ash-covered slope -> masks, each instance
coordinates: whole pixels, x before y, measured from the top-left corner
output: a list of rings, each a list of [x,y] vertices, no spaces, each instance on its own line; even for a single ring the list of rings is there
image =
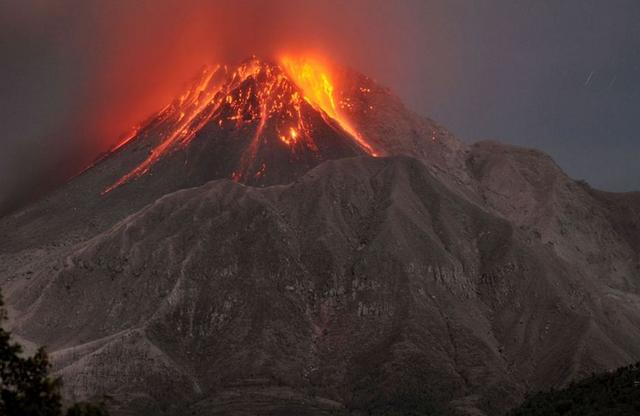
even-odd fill
[[[313,406],[364,409],[381,394],[390,400],[407,395],[495,410],[510,405],[523,389],[520,371],[545,372],[527,363],[555,349],[548,365],[563,367],[575,355],[574,342],[583,327],[560,295],[570,282],[570,270],[560,279],[553,273],[565,267],[542,245],[528,246],[509,222],[493,216],[450,192],[413,158],[378,159],[362,158],[326,163],[291,185],[266,189],[250,188],[225,180],[169,195],[92,239],[75,247],[69,255],[43,266],[32,278],[13,287],[14,308],[21,311],[15,329],[35,343],[48,345],[70,393],[114,396],[115,408],[183,414],[186,402],[203,414],[253,408],[254,396],[261,397],[259,405],[278,410],[313,396]],[[552,333],[541,342],[544,321],[534,315],[554,306],[560,315]],[[514,334],[504,335],[507,326],[520,319],[526,329],[512,349],[504,350]],[[539,296],[534,305],[527,300]]]
[[[48,345],[69,395],[80,398],[109,394],[115,414],[184,414],[185,402],[197,414],[245,414],[283,412],[314,414],[382,409],[400,398],[440,403],[468,414],[495,414],[516,404],[526,389],[561,383],[574,372],[621,362],[640,354],[637,303],[610,298],[617,292],[580,274],[580,269],[559,257],[549,245],[531,239],[530,233],[449,191],[419,160],[402,157],[374,159],[366,157],[325,163],[289,186],[251,188],[225,180],[168,195],[90,240],[74,247],[66,257],[43,263],[34,274],[11,285],[12,306],[18,311],[14,329],[36,343]],[[618,322],[610,322],[614,300]]]
[[[587,185],[570,179],[552,160],[549,156],[539,151],[491,142],[482,142],[472,146],[467,162],[471,173],[478,182],[479,192],[488,207],[506,217],[517,226],[530,232],[534,238],[551,247],[558,256],[579,267],[584,275],[617,290],[635,293],[640,293],[640,264],[638,255],[640,248],[639,193],[618,194],[595,191]]]

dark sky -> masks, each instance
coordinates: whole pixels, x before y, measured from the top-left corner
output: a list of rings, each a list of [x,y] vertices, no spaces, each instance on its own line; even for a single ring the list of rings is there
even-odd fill
[[[447,60],[454,73],[449,85],[438,88],[436,80],[430,80],[414,93],[408,88],[401,87],[401,93],[414,108],[439,120],[467,142],[489,138],[541,149],[549,153],[573,178],[584,178],[598,188],[620,191],[640,189],[640,0],[483,1],[447,1],[443,18],[448,28],[445,42],[455,45],[447,55],[437,58]],[[428,91],[432,88],[438,91],[436,101]]]
[[[320,51],[339,63],[355,67],[393,89],[411,108],[440,122],[466,142],[489,138],[541,149],[549,153],[573,177],[586,179],[596,187],[609,190],[640,190],[640,63],[640,0],[335,0],[313,1],[291,0],[57,0],[0,0],[0,212],[62,181],[118,140],[118,135],[167,102],[202,64],[218,61],[239,60],[252,53],[267,54],[283,50]]]

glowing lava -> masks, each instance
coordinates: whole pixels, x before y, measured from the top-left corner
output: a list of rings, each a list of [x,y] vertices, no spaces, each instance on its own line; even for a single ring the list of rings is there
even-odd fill
[[[328,124],[341,127],[362,151],[373,156],[378,155],[337,109],[334,96],[335,87],[326,68],[312,61],[283,58],[279,66],[253,58],[232,69],[226,66],[206,67],[191,87],[158,114],[153,120],[162,137],[144,161],[103,191],[104,194],[148,172],[151,167],[166,155],[189,144],[205,125],[213,123],[222,129],[231,125],[237,129],[246,124],[255,128],[251,141],[242,153],[236,169],[231,176],[234,181],[246,180],[253,167],[258,149],[269,138],[264,135],[274,135],[276,142],[285,147],[292,153],[303,151],[318,152],[318,147],[313,136],[313,127],[303,115],[303,106],[308,105],[320,113]],[[145,132],[145,126],[137,126],[110,152],[120,151]],[[263,164],[253,176],[260,177],[266,174],[267,166]],[[268,121],[271,127],[266,129]]]
[[[348,132],[367,153],[373,156],[377,156],[377,154],[369,143],[352,126],[348,119],[340,112],[337,106],[334,94],[335,88],[330,76],[328,69],[318,62],[306,58],[302,59],[293,59],[289,57],[282,57],[281,62],[287,73],[305,94],[304,98],[312,105],[322,110],[329,116],[338,122],[344,130]]]

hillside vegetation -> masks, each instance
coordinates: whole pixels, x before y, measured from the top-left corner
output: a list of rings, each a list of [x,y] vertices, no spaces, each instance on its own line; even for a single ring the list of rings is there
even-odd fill
[[[530,397],[518,408],[510,412],[508,416],[551,416],[555,415],[574,416],[623,416],[640,415],[640,362],[630,366],[621,368],[614,372],[594,375],[582,381],[572,384],[564,389],[538,393]]]

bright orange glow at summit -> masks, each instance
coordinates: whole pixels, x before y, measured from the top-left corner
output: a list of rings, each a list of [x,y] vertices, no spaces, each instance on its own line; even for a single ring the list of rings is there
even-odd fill
[[[303,149],[313,152],[318,152],[312,124],[304,115],[303,106],[310,105],[331,125],[344,131],[363,152],[373,156],[378,155],[372,147],[350,123],[336,104],[336,86],[326,65],[307,59],[284,58],[277,64],[253,57],[234,68],[220,65],[205,68],[198,77],[184,93],[155,116],[162,136],[142,162],[102,192],[106,193],[144,174],[161,159],[175,150],[186,147],[203,127],[210,122],[221,129],[249,127],[253,129],[251,140],[242,154],[238,165],[232,175],[233,180],[242,181],[249,177],[259,148],[269,136],[275,138],[293,154]],[[119,151],[138,138],[146,134],[147,127],[142,125],[134,128],[111,152]],[[266,129],[270,119],[276,131]],[[265,165],[260,172],[260,176],[267,174]]]
[[[377,156],[377,154],[371,146],[351,124],[347,118],[341,113],[336,105],[335,92],[335,87],[331,77],[328,68],[317,61],[306,58],[295,59],[286,56],[281,59],[281,63],[284,69],[294,82],[305,94],[304,98],[307,102],[323,111],[328,115],[339,123],[344,130],[348,132],[367,153],[373,156]]]

